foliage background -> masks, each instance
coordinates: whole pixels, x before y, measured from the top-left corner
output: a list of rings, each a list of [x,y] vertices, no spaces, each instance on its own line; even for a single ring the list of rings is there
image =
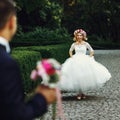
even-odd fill
[[[20,28],[18,32],[25,32],[34,31],[36,27],[46,28],[50,30],[55,30],[60,28],[65,28],[72,37],[72,35],[74,30],[78,28],[82,28],[87,31],[88,35],[96,37],[97,41],[98,39],[104,42],[100,42],[102,43],[106,42],[106,40],[111,42],[120,43],[120,37],[119,33],[120,23],[120,4],[119,0],[16,0],[18,8],[18,20],[19,28]]]

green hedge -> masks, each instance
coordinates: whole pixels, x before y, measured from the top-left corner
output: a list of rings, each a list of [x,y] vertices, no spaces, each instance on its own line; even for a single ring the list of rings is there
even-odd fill
[[[94,49],[120,49],[120,42],[113,42],[112,40],[108,39],[106,39],[106,40],[102,38],[95,35],[90,36],[88,37],[88,41],[92,46]]]
[[[36,46],[22,47],[18,47],[13,50],[19,50],[23,51],[21,50],[34,51],[39,52],[41,54],[42,58],[54,58],[60,62],[61,63],[63,63],[69,56],[68,52],[69,50],[70,44],[59,44],[61,45],[56,45],[42,46]]]
[[[52,45],[65,43],[71,41],[71,38],[66,29],[61,28],[54,30],[50,30],[46,28],[42,28],[38,27],[39,28],[36,28],[32,31],[31,32],[23,33],[22,31],[16,34],[16,35],[11,43],[11,44],[13,47],[24,46],[30,46],[33,45],[31,46],[35,45],[33,46],[46,45]]]
[[[36,62],[42,58],[54,58],[60,62],[63,63],[68,57],[69,44],[64,44],[60,45],[56,45],[44,46],[39,46],[23,47],[18,47],[13,49],[12,55],[18,62],[19,63],[22,75],[23,83],[24,87],[24,91],[27,93],[34,89],[37,84],[38,84],[37,82],[35,83],[30,80],[30,76],[31,72],[35,67],[36,66]]]
[[[36,62],[40,59],[41,59],[41,56],[39,52],[31,51],[30,51],[22,50],[24,51],[16,50],[12,52],[12,54],[13,58],[17,60],[17,61],[20,66],[21,71],[22,75],[23,83],[24,87],[24,91],[27,93],[31,91],[36,85],[37,83],[31,81],[33,80],[30,80],[30,76],[31,72],[35,67],[36,66]]]

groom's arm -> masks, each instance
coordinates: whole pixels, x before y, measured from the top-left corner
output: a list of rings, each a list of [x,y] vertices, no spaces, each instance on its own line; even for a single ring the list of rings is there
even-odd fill
[[[45,98],[40,94],[35,95],[33,99],[27,103],[25,105],[24,100],[23,93],[22,82],[20,73],[19,68],[16,63],[16,62],[12,60],[8,62],[4,65],[2,72],[3,72],[2,81],[2,85],[3,100],[6,105],[6,115],[8,115],[11,119],[16,120],[30,120],[36,117],[43,115],[47,110],[47,103]]]

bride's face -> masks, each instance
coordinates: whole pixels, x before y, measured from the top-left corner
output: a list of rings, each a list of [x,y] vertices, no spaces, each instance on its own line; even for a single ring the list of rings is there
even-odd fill
[[[78,33],[77,36],[77,41],[80,42],[83,40],[83,35],[80,33]]]

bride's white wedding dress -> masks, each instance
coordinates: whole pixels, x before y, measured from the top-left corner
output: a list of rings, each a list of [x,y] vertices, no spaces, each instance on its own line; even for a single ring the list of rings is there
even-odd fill
[[[61,90],[72,91],[80,91],[84,93],[85,92],[89,90],[96,89],[97,89],[103,86],[105,82],[109,80],[111,78],[111,74],[109,72],[106,67],[99,63],[95,61],[94,57],[90,57],[89,55],[86,55],[87,48],[90,52],[93,51],[93,50],[89,43],[85,42],[83,43],[85,44],[79,44],[73,43],[70,49],[70,51],[76,50],[75,51],[75,55],[74,55],[70,58],[68,58],[62,66],[62,74],[60,82],[58,85]]]

